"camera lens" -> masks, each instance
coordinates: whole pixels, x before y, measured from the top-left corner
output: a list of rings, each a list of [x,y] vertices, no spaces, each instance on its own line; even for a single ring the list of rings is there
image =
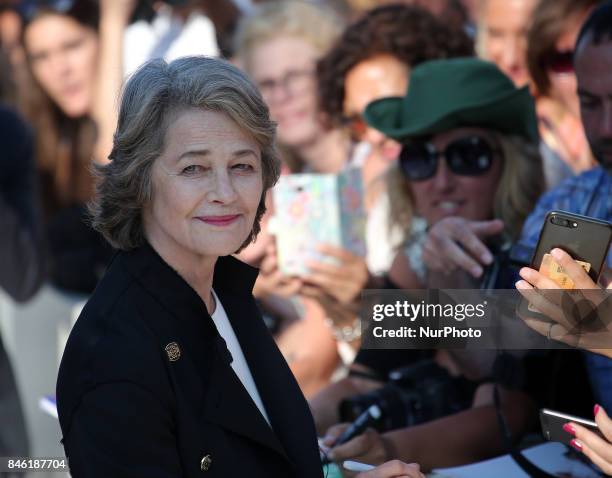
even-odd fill
[[[550,220],[553,224],[565,227],[571,227],[571,222],[568,220],[557,216],[553,216]]]

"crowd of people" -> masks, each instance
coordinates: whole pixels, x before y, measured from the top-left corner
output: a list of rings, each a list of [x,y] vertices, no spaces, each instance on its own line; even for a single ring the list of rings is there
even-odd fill
[[[151,2],[132,0],[0,0],[0,226],[0,288],[17,302],[30,301],[44,283],[60,291],[94,294],[93,302],[104,308],[98,287],[107,271],[121,283],[118,263],[130,267],[162,257],[197,292],[234,358],[243,357],[234,370],[255,403],[245,408],[264,417],[252,429],[269,422],[296,463],[313,458],[294,450],[279,421],[294,418],[310,439],[310,417],[298,396],[304,394],[322,443],[332,461],[354,460],[382,466],[359,477],[420,476],[420,471],[475,462],[510,451],[538,431],[537,411],[543,407],[595,419],[604,436],[598,436],[576,423],[566,426],[572,445],[606,473],[612,473],[612,424],[605,410],[612,411],[612,355],[601,342],[567,350],[543,350],[506,354],[444,350],[371,350],[361,347],[359,304],[366,289],[518,289],[522,294],[558,286],[529,267],[546,214],[559,209],[612,222],[612,2],[603,0],[457,0],[419,1],[196,0]],[[365,254],[322,242],[303,275],[284,275],[278,253],[273,195],[277,178],[304,173],[338,175],[357,168],[361,179]],[[175,254],[176,244],[204,250],[214,258],[231,254],[259,271],[251,286],[256,306],[299,387],[299,391],[272,354],[270,360],[297,408],[275,413],[272,389],[232,319],[229,295],[214,283],[208,261],[199,273],[187,254]],[[335,447],[335,442],[353,418],[345,405],[356,397],[382,395],[392,372],[422,366],[444,378],[456,393],[454,402],[415,424],[386,423]],[[201,243],[180,220],[198,209],[194,186],[206,175],[197,162],[175,173],[171,150],[182,156],[232,155],[228,178],[215,180],[213,205],[236,201],[254,225],[233,236],[218,235],[223,244]],[[61,426],[81,475],[88,476],[87,461],[101,465],[104,457],[87,448],[88,428],[104,427],[105,416],[95,418],[78,409],[89,371],[63,364],[64,403],[58,387]],[[27,455],[28,447],[21,408],[8,358],[0,344],[0,416],[11,417],[11,427],[0,427],[0,455]],[[566,254],[557,249],[553,254],[579,289],[612,289],[612,252],[597,284]],[[196,304],[165,268],[157,264],[159,276],[183,293],[185,311]],[[93,406],[130,395],[126,389],[88,397]],[[91,305],[77,336],[99,333]],[[562,318],[557,329],[528,324],[549,338],[567,338]],[[174,471],[183,457],[160,451],[161,469]],[[69,356],[85,365],[79,342],[75,337]],[[210,129],[210,146],[197,135],[198,122]],[[186,144],[206,143],[207,151],[182,152]],[[109,469],[118,476],[134,476],[128,465]],[[260,169],[263,180],[256,194],[252,174]],[[150,433],[163,440],[167,430],[151,425]],[[171,412],[140,397],[158,415]],[[245,190],[232,200],[233,181]],[[211,312],[222,305],[226,324]],[[160,279],[149,289],[163,296]],[[139,449],[133,460],[145,459],[147,452]],[[237,329],[229,340],[221,328]],[[197,274],[209,275],[200,289]],[[136,255],[146,240],[153,247]],[[138,392],[130,413],[139,411]],[[113,298],[117,289],[100,287]],[[241,332],[258,337],[261,329]],[[180,414],[168,420],[192,420]]]

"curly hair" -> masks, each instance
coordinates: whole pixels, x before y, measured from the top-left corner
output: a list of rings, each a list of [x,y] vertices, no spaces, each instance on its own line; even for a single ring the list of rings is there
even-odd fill
[[[474,46],[472,40],[462,30],[445,25],[432,14],[419,7],[399,4],[379,7],[372,10],[356,22],[349,26],[331,49],[317,64],[318,84],[320,96],[320,107],[328,116],[332,124],[337,125],[341,124],[345,91],[345,78],[349,71],[359,63],[378,55],[390,54],[411,67],[428,60],[474,55]]]

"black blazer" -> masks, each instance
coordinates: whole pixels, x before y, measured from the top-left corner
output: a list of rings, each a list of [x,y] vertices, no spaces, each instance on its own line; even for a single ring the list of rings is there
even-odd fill
[[[290,370],[264,325],[250,292],[258,271],[229,256],[219,258],[215,269],[213,287],[225,309],[241,346],[273,427],[268,425],[230,365],[232,357],[199,296],[148,244],[133,251],[118,253],[72,330],[61,363],[57,386],[58,410],[64,445],[73,477],[137,478],[198,477],[322,477],[314,424],[307,404]]]

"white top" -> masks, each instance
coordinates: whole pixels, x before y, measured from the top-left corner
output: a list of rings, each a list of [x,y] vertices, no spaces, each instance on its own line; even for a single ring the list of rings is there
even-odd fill
[[[404,239],[403,231],[396,225],[390,226],[390,200],[386,188],[379,195],[368,212],[366,219],[365,231],[366,251],[366,261],[369,271],[378,277],[388,272],[399,247]],[[372,146],[368,143],[363,141],[354,145],[349,163],[352,166],[362,168],[371,152]]]
[[[218,331],[225,341],[233,359],[231,366],[256,405],[269,425],[270,421],[248,365],[237,338],[225,311],[216,293],[212,290],[216,306],[214,311],[211,316],[215,324]]]
[[[219,56],[219,51],[214,26],[210,19],[203,14],[196,11],[184,22],[172,13],[172,9],[164,4],[150,23],[143,20],[138,21],[127,27],[124,36],[124,76],[131,74],[143,63],[149,59],[160,58],[170,61],[183,56],[196,55]]]
[[[368,213],[366,221],[366,246],[367,250],[366,261],[369,271],[376,275],[382,275],[388,272],[391,266],[397,252],[397,248],[401,245],[403,238],[403,234],[401,228],[396,225],[390,227],[389,223],[390,219],[390,199],[387,191],[385,189],[375,201]]]

